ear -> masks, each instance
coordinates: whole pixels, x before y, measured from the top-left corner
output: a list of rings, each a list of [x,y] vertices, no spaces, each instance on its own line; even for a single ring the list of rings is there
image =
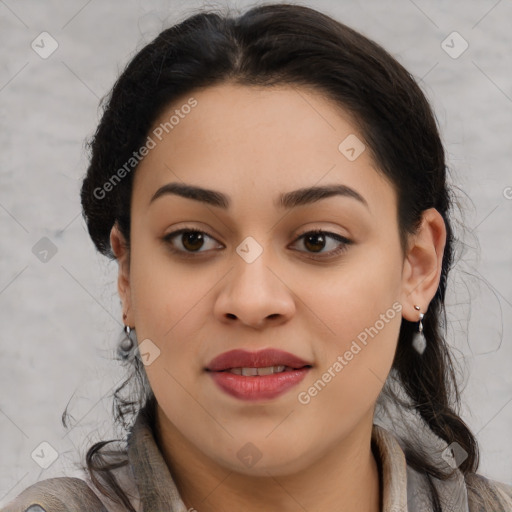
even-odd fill
[[[402,275],[402,283],[401,302],[403,306],[402,314],[405,319],[414,322],[419,321],[419,313],[426,313],[430,302],[436,293],[440,281],[444,249],[446,244],[446,226],[440,213],[434,208],[423,211],[422,222],[417,233],[410,241],[404,263]],[[420,311],[414,310],[414,305],[420,306]]]
[[[123,315],[127,315],[124,319],[125,325],[134,326],[131,304],[130,271],[129,250],[125,238],[116,223],[113,227],[110,234],[110,243],[118,264],[118,292],[122,303],[123,311]]]

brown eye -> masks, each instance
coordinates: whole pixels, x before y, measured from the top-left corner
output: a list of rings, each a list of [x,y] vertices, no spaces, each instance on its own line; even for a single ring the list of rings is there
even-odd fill
[[[323,258],[333,257],[347,250],[352,241],[336,233],[319,230],[314,230],[302,234],[302,235],[297,238],[296,243],[302,240],[302,245],[305,247],[306,251],[299,251],[309,253],[314,258],[316,253]],[[323,250],[327,248],[329,250]]]
[[[216,243],[215,239],[206,233],[195,229],[190,229],[184,228],[168,234],[163,237],[163,239],[170,247],[174,252],[179,253],[185,256],[194,253],[201,254],[209,251],[207,249],[212,249],[219,248],[220,244]]]
[[[204,242],[203,234],[200,232],[184,232],[181,236],[181,242],[183,246],[188,250],[192,251],[196,251],[201,248]]]
[[[304,244],[307,249],[313,252],[320,252],[325,246],[325,238],[323,233],[312,233],[306,235],[304,239]]]

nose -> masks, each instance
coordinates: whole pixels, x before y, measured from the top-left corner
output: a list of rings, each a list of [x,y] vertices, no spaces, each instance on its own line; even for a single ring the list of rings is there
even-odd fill
[[[295,311],[295,302],[292,290],[293,283],[288,284],[284,278],[280,276],[279,268],[267,258],[265,250],[257,259],[249,263],[237,255],[234,256],[234,267],[222,281],[223,285],[215,301],[214,314],[221,321],[225,323],[234,323],[238,322],[256,329],[261,329],[270,323],[277,325],[284,323],[292,317]]]

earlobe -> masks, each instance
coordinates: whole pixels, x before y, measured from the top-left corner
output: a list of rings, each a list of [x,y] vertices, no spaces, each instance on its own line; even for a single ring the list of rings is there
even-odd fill
[[[130,285],[129,262],[129,250],[125,238],[116,223],[113,227],[110,234],[110,243],[114,254],[118,263],[118,292],[123,305],[123,320],[126,325],[134,325],[131,316],[131,292]]]
[[[404,263],[401,302],[403,306],[402,316],[406,319],[413,322],[418,322],[418,312],[413,305],[419,305],[422,313],[426,313],[430,302],[434,296],[438,288],[441,276],[444,250],[446,243],[446,226],[440,213],[434,207],[424,211],[421,225],[410,245]]]

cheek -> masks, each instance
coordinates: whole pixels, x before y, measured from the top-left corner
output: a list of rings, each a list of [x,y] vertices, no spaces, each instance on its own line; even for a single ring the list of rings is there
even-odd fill
[[[170,337],[181,319],[186,317],[205,294],[214,282],[213,275],[210,284],[208,279],[197,279],[197,267],[191,264],[180,263],[175,260],[164,244],[147,230],[136,230],[134,225],[132,237],[132,247],[130,268],[131,293],[134,310],[137,332],[141,332],[147,337],[161,339],[166,332]]]
[[[185,431],[189,428],[188,421],[200,423],[204,421],[203,412],[189,393],[197,386],[196,380],[203,367],[204,348],[201,339],[209,333],[204,327],[208,314],[208,293],[217,279],[211,278],[197,280],[197,272],[171,262],[169,257],[140,255],[134,250],[132,264],[132,295],[137,336],[139,342],[148,339],[158,347],[158,357],[145,368],[149,382],[158,402],[175,424]]]
[[[213,276],[209,279],[197,279],[197,271],[193,267],[173,262],[163,246],[147,235],[136,233],[132,237],[132,244],[130,268],[131,294],[135,328],[139,342],[149,339],[158,348],[159,354],[155,362],[145,368],[152,387],[163,386],[168,389],[176,384],[171,377],[172,374],[181,382],[186,374],[201,367],[198,351],[197,337],[203,332],[201,325],[207,317],[204,300],[215,281]]]
[[[201,367],[198,350],[200,346],[201,336],[205,334],[204,324],[209,316],[208,293],[214,282],[210,283],[207,278],[199,284],[191,275],[189,280],[184,273],[173,272],[172,276],[166,275],[154,269],[146,274],[140,273],[139,278],[134,280],[133,300],[135,313],[135,323],[138,340],[149,338],[158,346],[167,367],[172,367],[174,371],[181,371],[180,362],[187,361],[190,367]]]
[[[383,310],[383,316],[371,314],[369,310],[359,316],[359,326],[350,332],[345,332],[340,321],[336,339],[331,343],[327,340],[318,341],[318,346],[322,346],[321,363],[317,368],[315,374],[297,390],[297,399],[303,429],[309,432],[317,432],[320,438],[327,431],[331,431],[333,436],[341,436],[355,428],[360,420],[371,411],[383,387],[393,361],[401,321],[400,304],[396,301],[394,309],[391,304]]]
[[[300,274],[300,279],[291,275],[286,278],[288,282],[293,282],[293,290],[300,299],[296,306],[302,310],[301,319],[307,318],[311,332],[311,325],[316,324],[319,333],[326,342],[323,347],[327,351],[334,349],[339,352],[362,332],[376,323],[381,314],[385,314],[400,297],[401,281],[401,262],[399,252],[375,244],[366,248],[360,247],[344,259],[338,267],[333,267],[322,272],[305,272]],[[390,315],[393,315],[395,310],[391,309]]]
[[[305,393],[299,403],[311,403],[322,415],[321,408],[354,417],[372,405],[383,386],[392,364],[401,323],[401,305],[398,300],[400,296],[401,271],[399,253],[371,250],[372,258],[354,257],[324,282],[329,283],[321,289],[317,288],[322,281],[317,278],[316,284],[305,277],[301,282],[301,297],[308,307],[302,313],[308,316],[310,325],[307,332],[313,335],[312,324],[319,328],[314,339],[315,355],[321,364],[316,373],[299,390]]]

